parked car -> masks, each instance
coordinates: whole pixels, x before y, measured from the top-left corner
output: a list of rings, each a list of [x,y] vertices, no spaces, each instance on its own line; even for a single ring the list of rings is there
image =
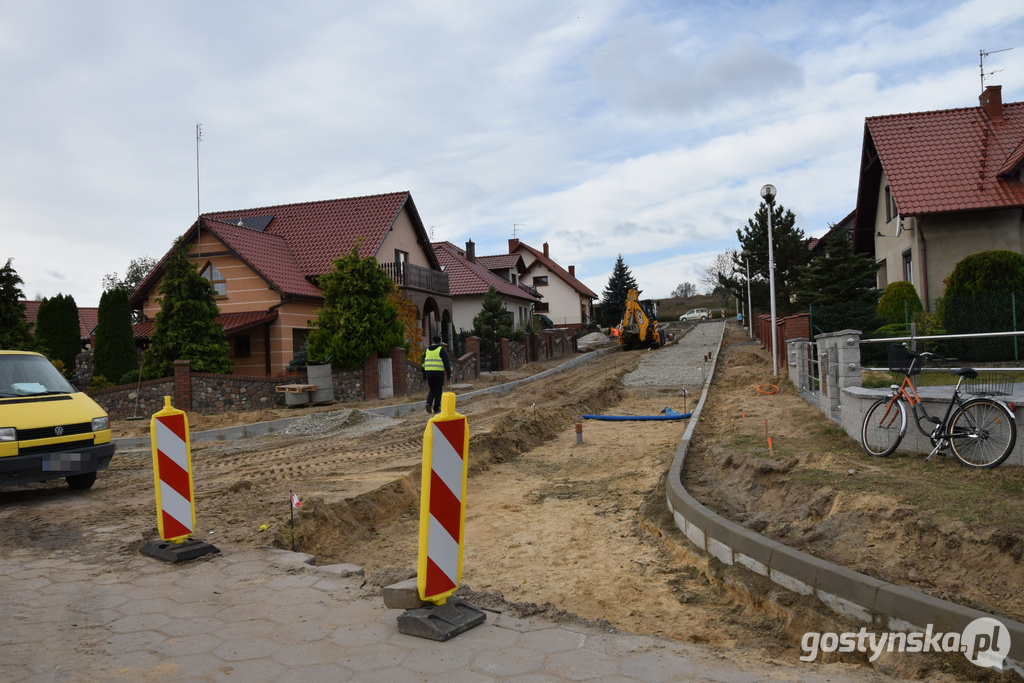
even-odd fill
[[[16,351],[0,351],[0,487],[25,483],[65,478],[71,489],[89,489],[95,481],[98,470],[107,468],[115,450],[112,442],[108,415],[89,396],[76,390],[45,357],[37,353]]]
[[[680,316],[679,321],[698,321],[706,319],[710,319],[711,316],[708,308],[695,308]]]
[[[541,314],[534,314],[534,321],[540,324],[542,329],[553,329],[554,325],[549,317],[545,315]]]

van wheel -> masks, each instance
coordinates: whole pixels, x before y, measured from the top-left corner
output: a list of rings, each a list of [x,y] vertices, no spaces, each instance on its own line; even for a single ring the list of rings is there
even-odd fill
[[[97,472],[96,471],[65,477],[70,489],[77,490],[86,490],[92,487],[96,480],[97,476]]]

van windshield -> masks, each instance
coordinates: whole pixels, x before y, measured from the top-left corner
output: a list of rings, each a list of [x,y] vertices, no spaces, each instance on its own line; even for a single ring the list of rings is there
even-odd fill
[[[37,355],[23,354],[0,354],[0,397],[27,396],[58,393],[75,393],[75,389],[46,358]]]

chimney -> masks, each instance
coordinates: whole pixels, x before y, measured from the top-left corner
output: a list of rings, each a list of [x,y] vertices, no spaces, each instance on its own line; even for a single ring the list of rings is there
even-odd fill
[[[521,242],[517,239],[511,238],[508,240],[509,254],[514,253],[518,247]]]
[[[568,272],[570,276],[575,278],[575,266],[573,265],[569,265],[568,268]]]
[[[1004,122],[1003,110],[1001,96],[1001,85],[992,85],[986,87],[979,99],[982,108],[992,123],[1000,123]]]
[[[543,253],[544,257],[548,258],[549,256],[549,246],[547,242],[543,242]]]
[[[466,259],[470,262],[476,262],[475,251],[475,244],[471,239],[466,242],[465,254],[466,252]]]

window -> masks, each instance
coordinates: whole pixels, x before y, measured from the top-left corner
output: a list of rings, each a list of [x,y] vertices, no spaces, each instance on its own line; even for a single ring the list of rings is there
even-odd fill
[[[246,358],[251,357],[251,343],[249,335],[240,335],[235,337],[234,341],[235,353],[235,357],[240,358]]]
[[[535,309],[534,309],[536,313],[545,313],[549,312],[549,304],[543,301],[535,303]]]
[[[548,282],[548,276],[535,276],[533,279],[533,287],[542,286],[547,286]]]
[[[902,253],[903,273],[903,279],[911,284],[914,284],[913,280],[912,257],[911,250],[907,250]]]
[[[884,189],[884,197],[886,208],[886,222],[890,222],[898,217],[898,210],[890,188],[888,185]]]
[[[227,291],[226,280],[217,268],[212,263],[208,263],[202,272],[202,277],[210,281],[214,289],[216,296],[226,296]]]

